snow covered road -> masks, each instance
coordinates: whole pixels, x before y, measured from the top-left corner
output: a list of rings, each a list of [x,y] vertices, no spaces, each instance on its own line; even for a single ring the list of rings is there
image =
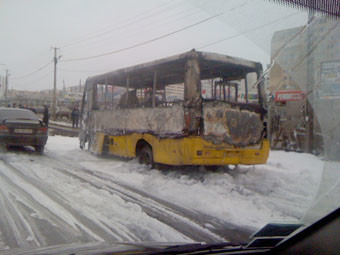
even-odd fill
[[[59,244],[98,241],[122,241],[137,242],[141,241],[174,242],[245,240],[248,234],[270,221],[295,220],[301,219],[316,194],[322,170],[323,162],[312,155],[282,152],[272,152],[268,164],[254,167],[242,166],[235,170],[210,172],[203,169],[180,169],[176,168],[164,171],[151,170],[132,161],[123,161],[119,159],[99,158],[79,149],[77,138],[51,136],[48,141],[45,155],[38,155],[29,151],[11,150],[0,155],[0,251],[15,248],[29,248]]]

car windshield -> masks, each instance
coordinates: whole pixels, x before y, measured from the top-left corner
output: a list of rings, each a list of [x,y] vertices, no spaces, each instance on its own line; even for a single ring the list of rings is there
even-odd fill
[[[23,119],[40,120],[46,124],[33,129],[23,125],[14,128],[0,127],[0,224],[0,253],[35,249],[39,247],[92,244],[97,242],[168,243],[221,242],[248,243],[251,235],[269,222],[301,223],[308,226],[340,206],[340,18],[322,4],[316,9],[309,9],[298,1],[250,0],[99,0],[2,0],[0,11],[0,120]]]

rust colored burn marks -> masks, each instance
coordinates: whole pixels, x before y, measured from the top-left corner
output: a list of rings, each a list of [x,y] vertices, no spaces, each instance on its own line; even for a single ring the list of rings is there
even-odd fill
[[[228,104],[221,102],[206,102],[203,107],[204,129],[203,135],[205,139],[210,140],[217,144],[224,142],[239,147],[244,147],[258,143],[261,137],[263,126],[259,114],[246,110],[233,109]]]

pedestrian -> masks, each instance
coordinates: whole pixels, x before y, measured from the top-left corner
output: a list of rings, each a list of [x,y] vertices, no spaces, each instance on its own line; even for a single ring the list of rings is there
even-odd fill
[[[43,124],[44,122],[47,127],[48,127],[49,119],[49,111],[47,105],[44,105],[43,120]]]
[[[71,114],[72,122],[72,128],[76,128],[74,127],[78,128],[78,125],[80,113],[77,104],[72,110]]]

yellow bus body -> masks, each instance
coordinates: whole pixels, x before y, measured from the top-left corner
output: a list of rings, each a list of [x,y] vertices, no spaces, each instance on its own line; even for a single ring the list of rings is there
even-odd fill
[[[205,140],[199,136],[191,136],[180,138],[159,138],[156,136],[149,134],[144,134],[134,133],[126,135],[114,136],[108,136],[103,133],[97,133],[96,136],[96,152],[102,155],[105,135],[109,140],[108,154],[113,155],[130,158],[136,157],[136,148],[138,141],[143,140],[149,144],[152,147],[154,162],[170,165],[230,165],[242,164],[246,165],[265,164],[268,158],[270,148],[268,139],[263,139],[262,144],[259,146],[252,148],[237,148],[224,143],[216,145],[209,141]]]

